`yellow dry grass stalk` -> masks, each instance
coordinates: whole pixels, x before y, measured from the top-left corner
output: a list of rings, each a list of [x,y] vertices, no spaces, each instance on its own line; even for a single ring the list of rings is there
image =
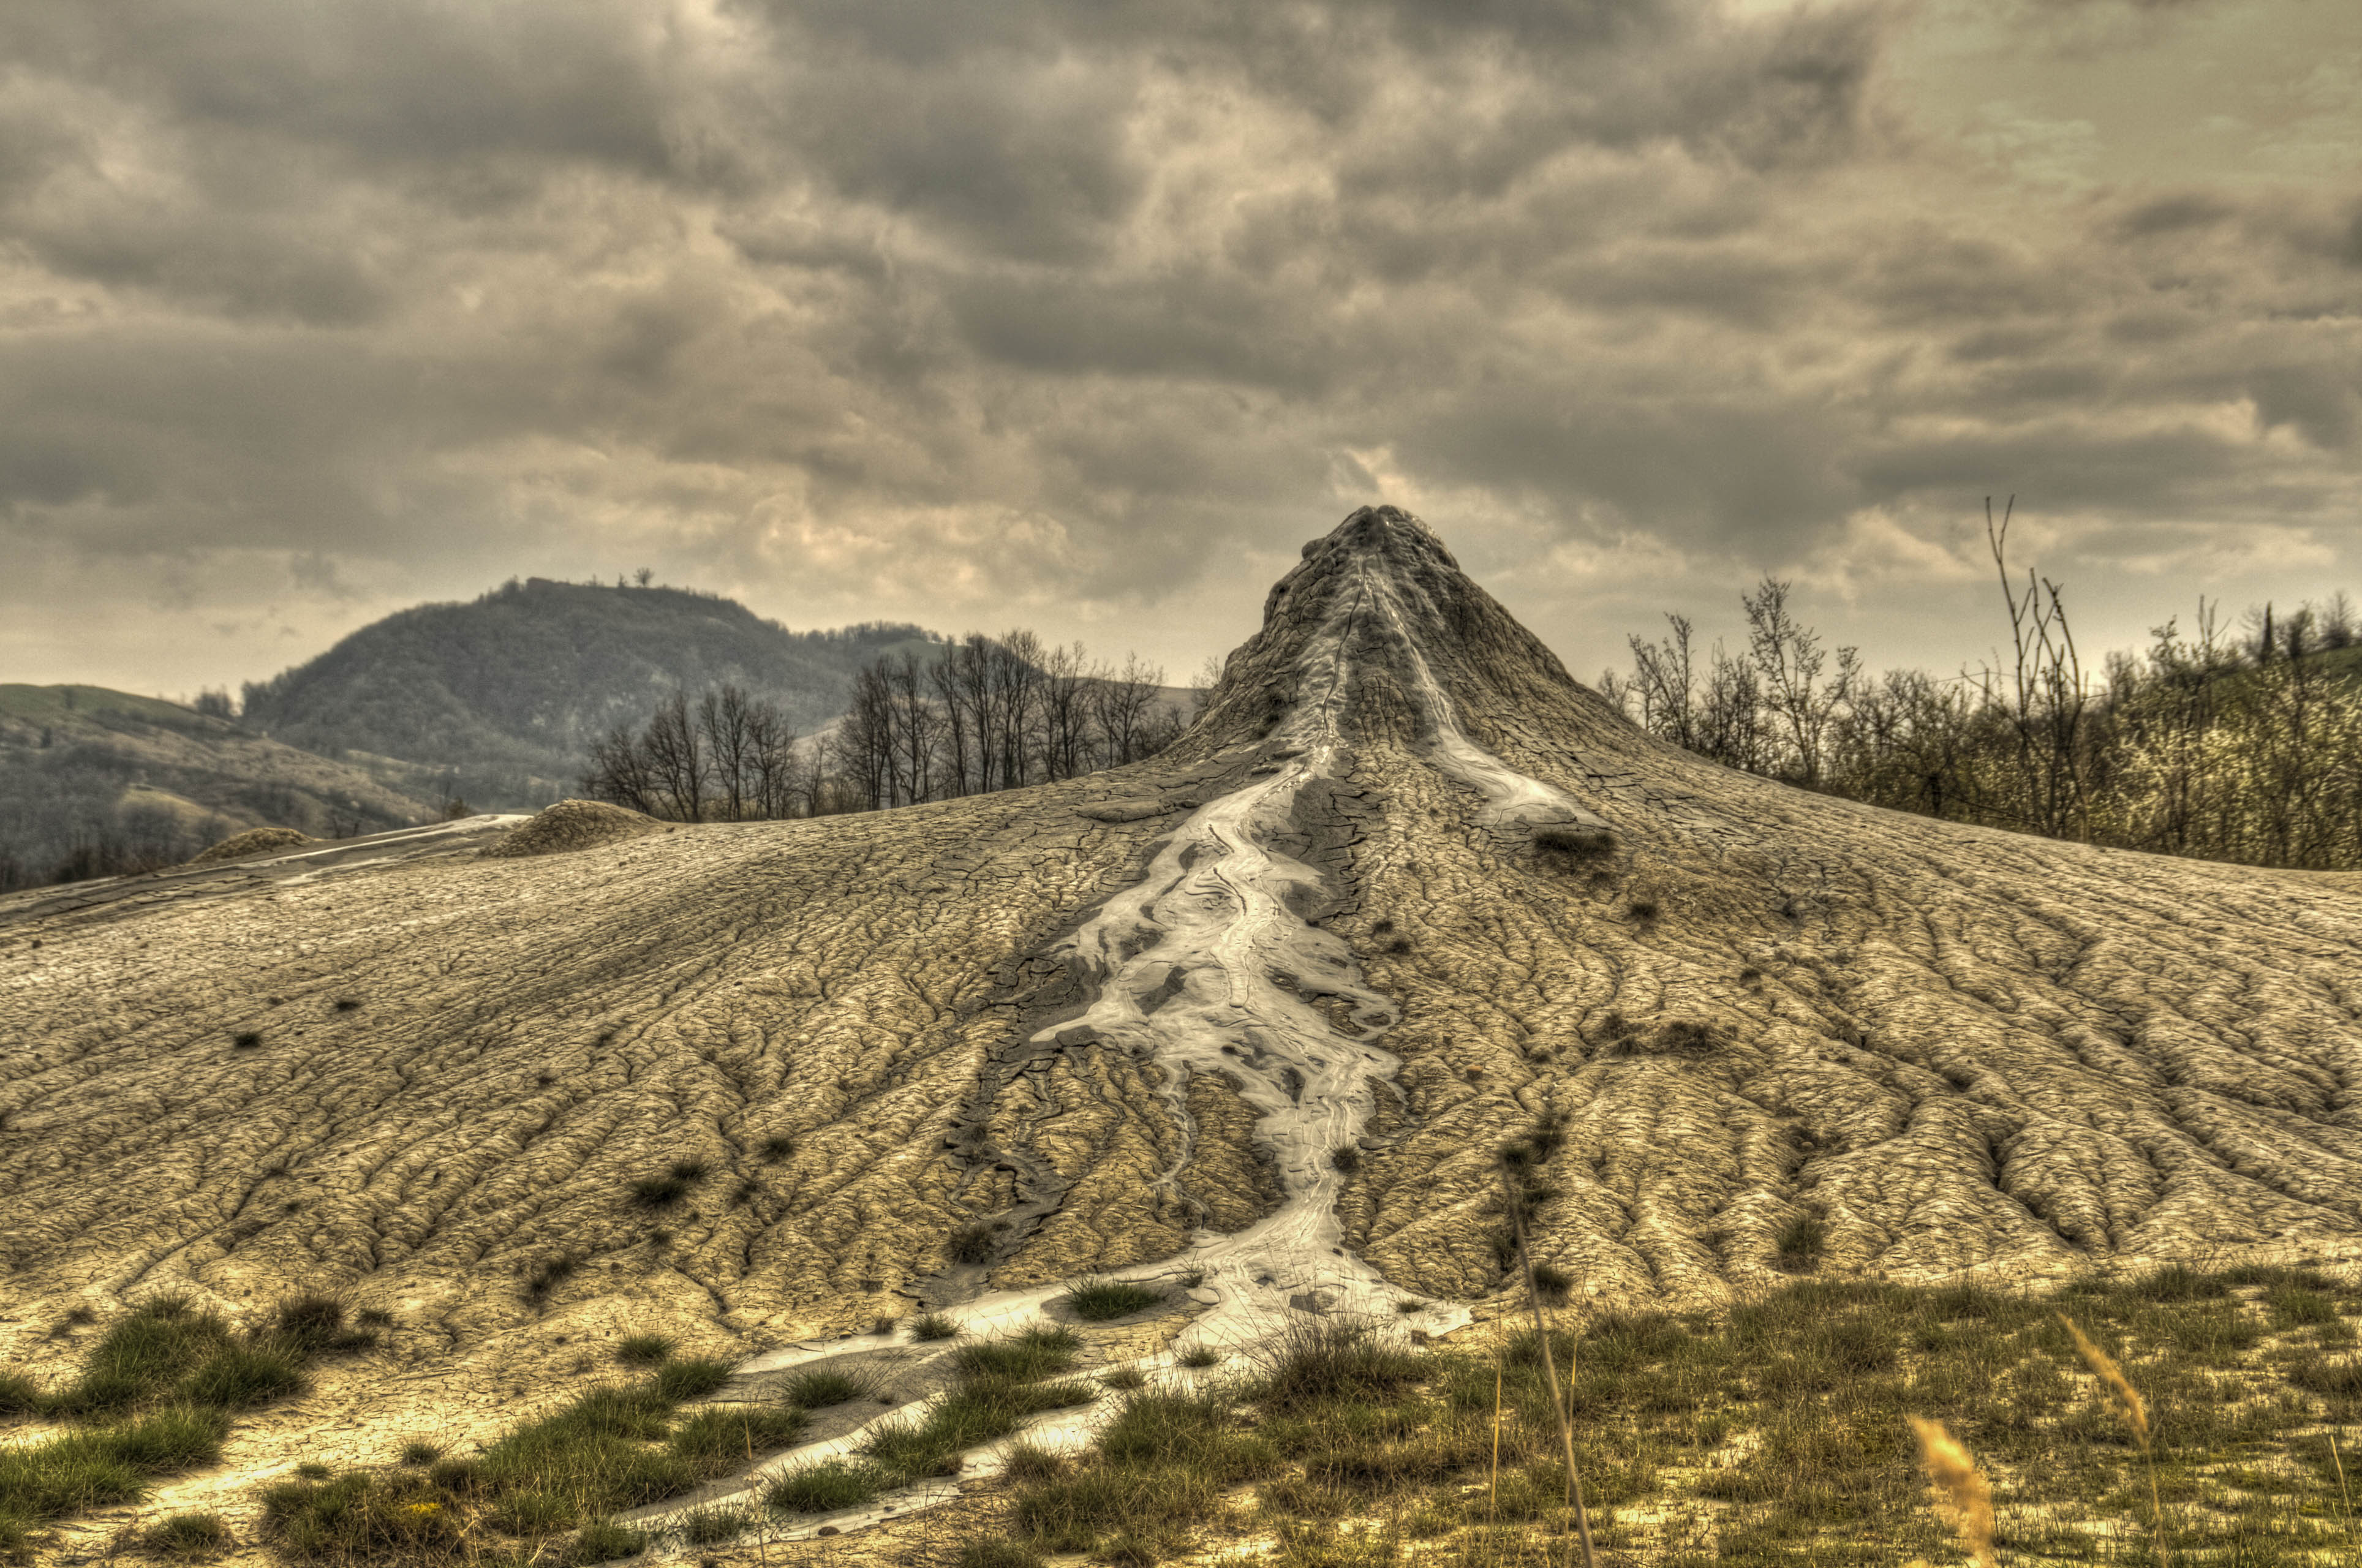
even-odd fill
[[[1492,1455],[1489,1472],[1486,1527],[1488,1541],[1492,1539],[1496,1514],[1503,1394],[1503,1371],[1500,1348],[1496,1346],[1496,1381],[1492,1439]]]
[[[2338,1447],[2336,1430],[2333,1429],[2328,1434],[2328,1443],[2340,1488],[2341,1499],[2347,1520],[2350,1533],[2354,1526],[2354,1515],[2350,1494]]]
[[[1929,1493],[1937,1515],[1952,1528],[1976,1568],[1994,1568],[1992,1487],[1967,1449],[1950,1435],[1941,1420],[1914,1417],[1907,1419],[1921,1445],[1923,1463],[1929,1476]]]
[[[2146,1452],[2150,1443],[2150,1430],[2146,1403],[2113,1358],[2087,1336],[2080,1327],[2063,1312],[2057,1314],[2059,1321],[2068,1329],[2081,1358],[2117,1397],[2127,1423]]]
[[[2134,1432],[2144,1457],[2152,1496],[2153,1533],[2156,1553],[2161,1568],[2167,1568],[2170,1562],[2150,1426],[2146,1403],[2114,1360],[2062,1311],[2055,1314],[2070,1333],[2082,1360],[2114,1395],[2129,1429]]]

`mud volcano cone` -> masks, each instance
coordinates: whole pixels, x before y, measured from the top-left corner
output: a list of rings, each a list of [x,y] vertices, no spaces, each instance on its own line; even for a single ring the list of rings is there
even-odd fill
[[[456,1390],[572,1366],[581,1338],[640,1328],[722,1355],[1049,1291],[1087,1274],[1150,1275],[1236,1333],[1284,1314],[1421,1300],[1462,1312],[1505,1288],[1496,1150],[1552,1121],[1537,1252],[1584,1289],[1607,1297],[1706,1303],[1796,1272],[2041,1278],[2127,1258],[2347,1253],[2362,1204],[2355,879],[2235,868],[2087,848],[1881,812],[1727,771],[1650,739],[1581,686],[1406,513],[1365,509],[1307,547],[1188,734],[1151,762],[1027,790],[821,821],[688,827],[525,857],[479,856],[472,843],[336,863],[260,861],[95,891],[70,911],[28,894],[0,900],[0,1304],[28,1335],[73,1304],[171,1288],[230,1305],[305,1287],[436,1324],[440,1373]],[[425,1422],[447,1392],[356,1369],[335,1397]]]

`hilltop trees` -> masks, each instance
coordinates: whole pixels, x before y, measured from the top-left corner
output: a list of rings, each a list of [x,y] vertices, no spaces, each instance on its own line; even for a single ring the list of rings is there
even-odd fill
[[[858,667],[904,647],[938,648],[942,640],[917,625],[872,624],[830,631],[792,632],[715,594],[657,586],[597,586],[535,579],[509,584],[469,603],[422,605],[372,623],[303,665],[245,689],[244,723],[285,742],[328,755],[396,760],[436,770],[447,792],[494,809],[538,806],[570,790],[590,751],[621,724],[637,734],[662,694],[682,690],[690,700],[730,685],[775,703],[783,718],[809,733],[843,710]]]
[[[1019,630],[997,637],[973,633],[956,641],[884,652],[855,671],[849,703],[840,720],[811,737],[801,736],[776,707],[727,684],[692,700],[679,691],[663,701],[643,727],[618,726],[592,745],[585,793],[672,821],[761,820],[901,805],[1051,781],[1154,755],[1179,733],[1179,716],[1159,701],[1163,671],[1130,657],[1119,669],[1092,662],[1081,645],[1047,646],[1032,632]]]

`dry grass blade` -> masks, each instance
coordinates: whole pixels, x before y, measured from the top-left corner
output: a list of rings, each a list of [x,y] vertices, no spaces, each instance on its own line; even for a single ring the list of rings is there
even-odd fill
[[[2114,1358],[2100,1347],[2064,1312],[2054,1314],[2069,1331],[2081,1356],[2101,1380],[2112,1390],[2144,1454],[2152,1496],[2153,1532],[2157,1557],[2161,1568],[2170,1562],[2161,1497],[2156,1473],[2156,1462],[2147,1406]]]
[[[2058,1319],[2068,1330],[2081,1356],[2094,1373],[2116,1396],[2129,1426],[2145,1452],[2150,1444],[2150,1429],[2146,1403],[2125,1376],[2118,1364],[2064,1313],[2058,1313]]]
[[[1510,1168],[1503,1167],[1507,1209],[1527,1286],[1527,1294],[1544,1370],[1564,1451],[1568,1489],[1577,1528],[1577,1541],[1584,1568],[1596,1568],[1596,1559],[1574,1449],[1572,1422],[1563,1392],[1558,1383],[1549,1332],[1543,1315],[1525,1222],[1522,1198]]]
[[[1929,1492],[1937,1512],[1952,1529],[1978,1568],[1993,1568],[1992,1487],[1967,1449],[1952,1437],[1941,1421],[1913,1416],[1907,1419],[1921,1446],[1923,1463],[1929,1478]]]
[[[1487,1494],[1486,1540],[1492,1540],[1497,1514],[1503,1383],[1503,1371],[1499,1349],[1496,1344],[1495,1361],[1495,1381],[1490,1467],[1488,1471]]]

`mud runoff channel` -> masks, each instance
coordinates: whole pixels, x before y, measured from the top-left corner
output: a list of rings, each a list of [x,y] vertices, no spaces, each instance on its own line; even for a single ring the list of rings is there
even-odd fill
[[[1399,1313],[1396,1290],[1346,1246],[1335,1207],[1341,1177],[1330,1154],[1357,1140],[1399,1064],[1379,1043],[1398,1017],[1394,1003],[1365,987],[1345,943],[1295,914],[1290,893],[1318,889],[1319,874],[1272,845],[1286,834],[1298,791],[1341,768],[1339,712],[1348,688],[1348,648],[1379,646],[1408,678],[1430,762],[1483,798],[1482,817],[1497,827],[1599,822],[1559,790],[1516,772],[1470,742],[1411,639],[1390,577],[1364,569],[1304,651],[1298,701],[1276,738],[1277,770],[1201,806],[1172,834],[1139,885],[1110,900],[1057,951],[1095,996],[1085,1014],[1044,1029],[1037,1041],[1087,1026],[1102,1049],[1127,1052],[1158,1066],[1184,1144],[1156,1184],[1172,1191],[1189,1156],[1187,1090],[1192,1074],[1226,1073],[1259,1114],[1255,1135],[1271,1151],[1285,1197],[1274,1213],[1235,1234],[1200,1231],[1177,1256],[1107,1274],[1186,1291],[1195,1315],[1165,1351],[1127,1364],[1175,1382],[1194,1376],[1177,1360],[1198,1346],[1228,1355],[1272,1339],[1296,1313],[1341,1314],[1378,1322],[1389,1332],[1444,1333],[1469,1321],[1466,1309],[1445,1304]],[[988,1294],[943,1310],[969,1342],[1050,1323],[1044,1310],[1068,1285]],[[744,1364],[742,1375],[893,1355],[903,1372],[954,1347],[898,1345],[890,1333],[783,1348]],[[849,1530],[955,1496],[956,1477],[907,1486],[860,1508],[819,1517],[776,1533],[790,1537]],[[917,1398],[851,1430],[780,1453],[731,1485],[757,1485],[803,1464],[852,1453],[876,1425],[922,1415],[925,1400]],[[1055,1449],[1085,1443],[1110,1400],[1040,1419],[1022,1440]],[[1362,1032],[1347,1039],[1306,998],[1330,999]],[[995,1473],[1006,1441],[968,1454],[967,1476]]]

